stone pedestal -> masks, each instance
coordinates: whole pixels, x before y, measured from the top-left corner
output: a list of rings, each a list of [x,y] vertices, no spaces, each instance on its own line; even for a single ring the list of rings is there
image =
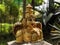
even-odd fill
[[[23,44],[19,43],[16,43],[14,39],[14,41],[7,42],[8,45],[53,45],[45,41],[41,41],[33,43],[21,43]]]

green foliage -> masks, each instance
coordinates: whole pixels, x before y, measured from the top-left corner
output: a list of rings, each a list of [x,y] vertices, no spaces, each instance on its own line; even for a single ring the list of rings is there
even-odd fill
[[[17,7],[13,5],[14,6],[10,6],[10,15],[14,15],[16,18],[18,15],[18,8]]]
[[[15,23],[16,22],[18,18],[19,12],[18,4],[15,4],[13,0],[9,1],[11,0],[4,0],[4,3],[2,4],[0,4],[0,22],[4,22],[13,23],[11,22]]]
[[[5,12],[5,5],[4,4],[0,4],[0,9],[3,11],[1,12]]]
[[[0,23],[0,34],[4,34],[2,35],[7,34],[8,34],[12,32],[12,28],[13,24],[4,23]]]
[[[14,34],[13,36],[12,28],[13,24],[4,23],[0,23],[0,45],[7,45],[7,42],[15,39]]]
[[[43,1],[44,0],[34,0],[36,6],[37,5],[41,5]],[[32,0],[27,0],[27,4],[30,3],[32,3]]]
[[[25,2],[30,3],[32,2],[32,0],[28,0]]]
[[[11,5],[13,2],[13,0],[4,0],[5,4],[7,5]]]
[[[55,3],[54,6],[56,10],[59,6],[60,8],[60,5]]]
[[[37,5],[41,5],[43,1],[44,0],[35,0],[35,4]]]

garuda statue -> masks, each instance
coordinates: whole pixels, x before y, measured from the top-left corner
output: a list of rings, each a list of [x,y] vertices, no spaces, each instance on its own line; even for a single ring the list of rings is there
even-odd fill
[[[34,12],[31,5],[29,3],[26,7],[25,15],[25,19],[24,17],[23,20],[21,22],[14,24],[14,28],[13,31],[16,38],[16,42],[18,43],[31,42],[35,42],[43,40],[42,25],[40,22],[36,22],[35,19]]]

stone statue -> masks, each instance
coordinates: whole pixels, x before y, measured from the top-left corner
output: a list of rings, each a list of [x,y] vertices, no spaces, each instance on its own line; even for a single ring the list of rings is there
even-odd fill
[[[43,40],[42,26],[43,25],[39,22],[36,22],[35,19],[34,12],[31,5],[29,3],[26,7],[26,11],[25,18],[23,18],[22,22],[18,22],[14,24],[14,27],[13,32],[16,38],[16,40],[6,43],[9,45],[53,45]]]
[[[26,7],[26,12],[25,10],[26,14],[25,12],[25,18],[23,18],[22,22],[18,23],[14,25],[14,31],[13,31],[16,38],[16,42],[18,43],[29,42],[35,42],[43,40],[42,25],[40,22],[36,22],[35,19],[34,12],[31,5],[29,3]]]

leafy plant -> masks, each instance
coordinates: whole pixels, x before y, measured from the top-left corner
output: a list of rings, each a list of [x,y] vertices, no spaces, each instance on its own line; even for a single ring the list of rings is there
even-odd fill
[[[0,34],[8,34],[12,32],[12,28],[13,24],[3,23],[1,24],[0,22]]]

